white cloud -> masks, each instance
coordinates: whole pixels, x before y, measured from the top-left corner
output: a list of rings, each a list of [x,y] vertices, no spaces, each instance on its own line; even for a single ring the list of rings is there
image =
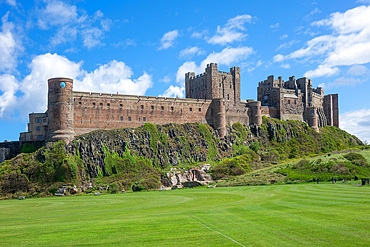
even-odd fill
[[[194,72],[198,74],[199,73],[203,70],[202,69],[196,65],[194,61],[190,61],[186,62],[179,67],[177,72],[176,81],[177,82],[181,84],[183,84],[185,79],[185,74],[188,72]]]
[[[280,67],[286,69],[290,69],[291,68],[289,64],[281,64]]]
[[[78,8],[74,5],[70,5],[61,1],[55,0],[49,0],[51,1],[47,1],[46,0],[47,4],[44,8],[40,10],[39,17],[37,21],[38,26],[43,29],[47,29],[51,26],[58,25],[64,25],[68,23],[76,22],[78,18],[77,9]]]
[[[304,74],[304,76],[310,78],[326,76],[326,77],[333,76],[338,74],[340,70],[338,67],[330,67],[323,65],[319,65],[316,69],[308,71]]]
[[[152,77],[145,72],[137,79],[130,79],[133,75],[132,69],[122,62],[114,60],[107,64],[102,65],[92,72],[86,72],[81,67],[83,62],[75,63],[60,55],[47,53],[34,58],[29,66],[31,72],[23,80],[19,82],[13,76],[7,75],[0,76],[0,93],[3,92],[0,96],[0,117],[7,114],[11,114],[14,108],[20,112],[22,117],[27,117],[29,112],[45,112],[47,103],[47,79],[54,77],[66,77],[74,79],[74,90],[113,93],[121,93],[126,94],[143,95],[152,85]]]
[[[279,54],[277,56],[276,54],[273,58],[274,61],[276,62],[280,62],[284,60],[285,59],[283,55]]]
[[[357,0],[356,2],[360,3],[369,4],[370,4],[370,0]]]
[[[206,68],[206,65],[210,63],[217,63],[220,65],[230,65],[246,59],[249,55],[253,54],[254,50],[250,47],[243,46],[235,48],[228,47],[224,48],[221,52],[217,53],[212,53],[208,55],[206,59],[201,62],[200,66],[198,66],[192,61],[185,62],[182,66],[178,68],[176,80],[178,83],[184,83],[185,73],[190,72],[194,72],[198,74],[204,71],[204,68]]]
[[[289,48],[293,45],[299,42],[295,40],[291,40],[291,41],[281,44],[275,51],[277,51],[281,49],[285,49]]]
[[[62,1],[56,0],[45,0],[45,6],[41,6],[36,12],[37,24],[39,28],[46,30],[51,29],[55,29],[56,31],[55,35],[50,38],[51,45],[53,46],[73,41],[77,39],[78,35],[81,35],[85,47],[90,48],[102,45],[105,45],[100,41],[104,38],[105,32],[109,31],[112,21],[108,18],[104,18],[104,14],[99,10],[95,12],[92,16],[87,15],[83,9],[80,15],[77,8],[75,5],[71,5]]]
[[[340,119],[339,123],[341,128],[354,135],[361,139],[362,141],[366,141],[370,144],[370,109],[362,109],[357,111],[342,113],[344,114],[340,114]]]
[[[91,48],[102,44],[101,40],[104,35],[103,31],[101,29],[97,28],[89,28],[82,31],[82,33],[84,46],[88,47],[86,48]]]
[[[347,73],[350,75],[355,76],[359,76],[367,73],[368,71],[367,67],[366,67],[362,65],[358,65],[356,64],[349,68]]]
[[[370,17],[370,6],[360,6],[341,13],[338,12],[331,14],[330,18],[319,21],[313,22],[311,26],[318,26],[316,27],[327,26],[334,31],[332,34],[319,36],[308,41],[305,47],[295,51],[287,55],[278,54],[279,62],[288,59],[311,58],[316,57],[323,58],[317,69],[306,72],[306,74],[310,74],[311,77],[330,76],[335,75],[339,70],[338,66],[350,66],[356,64],[365,64],[370,62]]]
[[[282,35],[279,37],[281,41],[282,40],[288,38],[288,36],[289,35],[286,34]]]
[[[8,72],[12,71],[16,68],[17,64],[17,58],[18,52],[21,48],[21,45],[17,41],[13,32],[14,27],[12,23],[8,22],[8,18],[9,12],[7,12],[2,18],[2,25],[0,33],[0,72]]]
[[[209,32],[206,28],[206,30],[204,30],[201,32],[196,32],[196,31],[192,33],[191,38],[203,39],[205,37],[209,34]]]
[[[161,44],[158,50],[167,49],[173,46],[174,44],[175,39],[179,36],[179,34],[178,30],[172,30],[174,31],[170,31],[166,33],[165,33],[161,39]]]
[[[158,95],[161,97],[177,97],[182,98],[184,97],[184,93],[185,89],[184,87],[180,87],[171,85],[164,93],[163,95]]]
[[[271,27],[269,28],[274,29],[278,29],[280,25],[281,24],[277,23],[269,26]]]
[[[307,18],[308,18],[317,13],[321,13],[321,12],[317,7],[311,11],[306,17]]]
[[[3,92],[0,95],[0,118],[4,116],[4,111],[9,108],[10,112],[11,112],[17,102],[16,103],[16,98],[15,94],[18,89],[18,82],[14,76],[7,74],[3,74],[5,75],[0,75],[0,93]]]
[[[88,73],[87,72],[82,76],[82,80],[76,81],[75,86],[76,90],[85,91],[102,92],[113,93],[117,93],[136,95],[141,95],[145,94],[146,90],[152,87],[152,77],[145,72],[137,79],[130,79],[133,75],[132,69],[122,62],[113,60],[107,64],[101,66],[92,72]]]
[[[161,79],[158,81],[161,82],[167,83],[171,81],[170,75],[167,75],[165,76]]]
[[[192,47],[189,47],[181,51],[180,50],[179,57],[181,58],[185,58],[189,59],[193,57],[195,55],[199,55],[204,54],[204,51],[200,48],[196,46]]]
[[[228,20],[227,22],[223,27],[219,26],[217,28],[216,35],[208,39],[208,43],[212,44],[216,44],[225,45],[231,43],[235,41],[240,41],[244,40],[247,35],[241,31],[246,31],[244,24],[247,22],[251,23],[252,17],[249,15],[240,15]]]
[[[82,63],[76,63],[68,60],[67,58],[54,54],[47,53],[47,54],[37,56],[34,58],[29,66],[31,73],[24,78],[20,85],[19,90],[23,95],[18,98],[18,106],[23,117],[27,116],[29,112],[43,112],[46,110],[47,98],[47,79],[54,77],[61,77],[76,78],[81,72],[80,68]]]
[[[353,78],[349,78],[341,77],[334,80],[335,81],[326,84],[324,83],[320,84],[319,86],[325,89],[329,89],[334,88],[348,86],[352,86],[356,84],[359,84],[364,82],[364,80],[357,79]]]

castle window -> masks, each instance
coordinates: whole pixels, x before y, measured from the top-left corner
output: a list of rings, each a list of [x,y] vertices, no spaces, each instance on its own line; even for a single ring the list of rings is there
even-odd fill
[[[227,100],[229,100],[229,94],[227,94]]]
[[[201,112],[201,108],[197,109],[200,111],[198,112]]]
[[[144,108],[144,106],[142,104],[141,107],[142,111]]]
[[[37,138],[38,140],[42,140],[43,139],[43,135],[38,135]]]
[[[220,103],[221,102],[217,101],[217,105],[220,105]]]
[[[138,118],[138,121],[140,121],[140,118]]]
[[[172,105],[171,107],[171,111],[175,110],[174,109]]]
[[[123,104],[120,104],[121,109],[123,106]]]
[[[47,131],[47,127],[44,127],[44,131],[46,132]]]
[[[120,119],[120,121],[123,121],[123,116],[121,116]]]
[[[110,107],[110,103],[107,103],[107,106]]]
[[[83,103],[81,102],[77,103],[80,105]]]
[[[146,121],[146,117],[143,117],[143,121],[145,122]]]
[[[289,105],[291,103],[289,99],[288,102]]]
[[[230,83],[230,88],[232,88],[232,85]]]
[[[131,121],[131,117],[128,117],[128,121]]]
[[[154,106],[152,104],[151,109],[152,110],[154,110]]]
[[[100,103],[100,106],[103,106],[103,103]]]
[[[37,126],[36,129],[36,131],[40,131],[40,126]]]
[[[161,106],[161,110],[163,111],[164,110],[164,106]]]
[[[41,118],[36,118],[35,121],[37,123],[41,123]]]
[[[44,123],[47,122],[47,118],[43,118],[43,121]]]
[[[94,108],[96,104],[95,103],[94,101],[93,104]]]
[[[192,108],[190,108],[189,111],[192,111]]]
[[[219,87],[221,87],[221,83],[219,83]]]

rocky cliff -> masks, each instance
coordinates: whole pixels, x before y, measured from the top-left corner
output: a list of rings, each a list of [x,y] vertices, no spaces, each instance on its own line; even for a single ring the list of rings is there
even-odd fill
[[[268,162],[303,156],[312,153],[321,153],[363,145],[359,139],[335,127],[323,127],[318,134],[305,124],[295,121],[281,121],[274,119],[263,118],[263,122],[261,126],[252,125],[247,127],[237,123],[227,128],[227,136],[221,140],[210,126],[196,123],[156,125],[148,123],[141,127],[112,130],[99,130],[77,137],[67,145],[61,142],[57,143],[49,143],[44,147],[31,154],[22,154],[1,164],[0,171],[0,193],[4,194],[15,193],[20,191],[36,195],[42,193],[51,193],[58,184],[63,183],[79,184],[89,183],[93,180],[98,184],[109,184],[116,189],[129,189],[134,185],[139,189],[157,188],[166,183],[171,176],[165,175],[174,167],[185,167],[190,168],[206,162],[217,165],[219,161],[229,158],[241,156],[241,158],[223,162],[239,173],[248,171],[253,168],[246,164],[240,168],[230,164],[241,161],[245,163],[262,161]],[[23,184],[23,188],[11,187],[18,181]]]

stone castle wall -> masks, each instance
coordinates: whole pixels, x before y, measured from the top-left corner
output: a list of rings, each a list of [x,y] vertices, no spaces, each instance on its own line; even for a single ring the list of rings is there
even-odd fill
[[[212,63],[207,65],[204,73],[196,76],[194,72],[185,73],[185,84],[186,98],[171,98],[98,93],[78,92],[73,92],[73,80],[68,78],[53,78],[48,80],[48,111],[44,113],[30,113],[30,120],[27,132],[20,134],[20,141],[40,140],[40,136],[48,141],[61,140],[69,141],[76,135],[83,134],[98,129],[110,129],[130,127],[137,127],[149,122],[156,124],[197,122],[210,124],[218,133],[220,137],[226,136],[226,126],[238,122],[246,125],[262,123],[262,116],[277,118],[284,120],[295,120],[304,121],[317,130],[322,126],[330,125],[339,126],[338,109],[338,94],[325,96],[321,88],[312,89],[312,81],[306,78],[297,79],[293,76],[287,81],[270,76],[264,81],[260,82],[257,89],[258,95],[258,101],[240,99],[240,67],[232,67],[229,72],[218,71],[217,64]]]
[[[195,122],[212,124],[211,114],[210,112],[211,100],[205,100],[174,98],[156,97],[123,95],[117,94],[106,94],[79,92],[73,92],[74,109],[74,132],[78,135],[98,129],[109,129],[129,127],[137,127],[149,122],[157,124],[174,123],[180,123]]]

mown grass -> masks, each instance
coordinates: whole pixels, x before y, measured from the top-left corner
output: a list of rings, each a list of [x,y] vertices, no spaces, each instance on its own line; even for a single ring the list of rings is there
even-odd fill
[[[96,196],[83,196],[36,198],[23,200],[0,200],[0,246],[88,246],[97,245],[112,246],[116,245],[135,246],[266,246],[370,246],[370,187],[341,184],[300,184],[298,185],[277,185],[265,186],[189,189],[170,191],[158,191]]]

